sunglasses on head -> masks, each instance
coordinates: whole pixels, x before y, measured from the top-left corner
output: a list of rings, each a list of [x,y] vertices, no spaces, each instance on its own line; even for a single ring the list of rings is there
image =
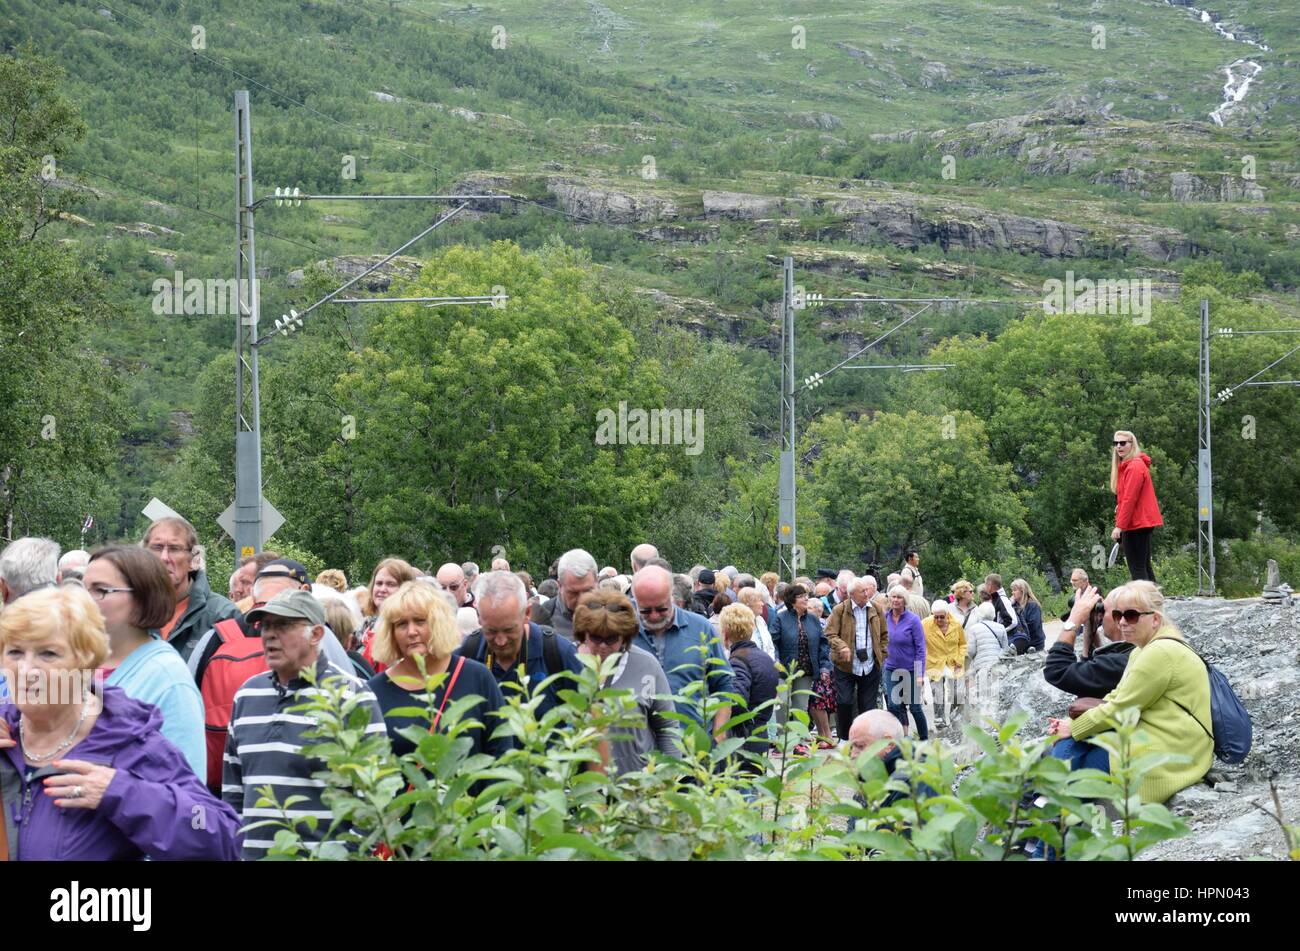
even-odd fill
[[[1112,610],[1111,615],[1113,620],[1118,623],[1122,620],[1131,625],[1138,623],[1139,619],[1143,616],[1154,614],[1154,611],[1139,611],[1135,609],[1121,610]]]

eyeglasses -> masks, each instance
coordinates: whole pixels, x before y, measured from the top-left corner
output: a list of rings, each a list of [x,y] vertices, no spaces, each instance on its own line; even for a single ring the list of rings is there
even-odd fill
[[[1124,611],[1116,610],[1111,610],[1111,615],[1113,620],[1118,623],[1122,620],[1131,625],[1137,624],[1139,620],[1142,616],[1150,615],[1156,613],[1153,611],[1139,611],[1135,609],[1129,609]]]
[[[1118,440],[1114,442],[1114,446],[1119,447],[1128,445],[1128,440]]]
[[[97,601],[103,601],[108,595],[116,593],[125,593],[134,591],[129,587],[111,587],[99,585],[92,585],[87,590],[93,599]]]
[[[617,634],[613,634],[602,637],[598,636],[593,633],[588,633],[585,639],[595,645],[602,645],[604,646],[617,644],[622,641],[622,637]]]
[[[149,544],[148,550],[158,556],[160,556],[165,553],[169,554],[173,557],[178,557],[182,555],[186,555],[190,553],[190,549],[182,546],[155,544]]]
[[[671,613],[673,610],[673,606],[642,606],[638,608],[640,615],[644,617],[648,617],[653,615]]]

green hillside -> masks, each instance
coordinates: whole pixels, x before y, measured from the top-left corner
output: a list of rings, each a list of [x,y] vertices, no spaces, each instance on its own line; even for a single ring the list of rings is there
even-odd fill
[[[831,113],[847,128],[878,132],[914,127],[943,127],[1037,110],[1053,104],[1111,103],[1117,113],[1147,119],[1205,119],[1223,83],[1214,71],[1243,54],[1235,45],[1161,0],[1101,0],[1087,5],[1059,0],[1028,3],[969,0],[827,0],[702,2],[671,0],[649,6],[623,0],[504,0],[467,4],[414,0],[405,6],[483,35],[499,24],[516,40],[628,77],[668,86],[756,127],[796,129],[818,114]],[[1224,9],[1275,48],[1273,73],[1261,82],[1271,90],[1294,89],[1295,72],[1280,65],[1296,44],[1295,11],[1283,12],[1284,4],[1237,2]],[[1266,117],[1280,127],[1297,119],[1297,104],[1291,101]],[[1104,49],[1093,45],[1097,26],[1104,27]]]
[[[1300,87],[1295,68],[1300,9],[1282,2],[1235,0],[1220,9],[1228,29],[1270,47],[1268,52],[1226,39],[1176,6],[1158,0],[873,2],[552,2],[436,3],[423,0],[9,2],[0,11],[0,45],[12,56],[25,44],[65,69],[62,91],[80,110],[88,133],[60,162],[51,189],[73,199],[67,216],[47,230],[103,270],[112,315],[94,331],[94,346],[124,385],[129,406],[102,537],[129,533],[150,494],[190,493],[205,520],[225,506],[214,481],[199,489],[191,459],[175,465],[229,418],[219,374],[233,336],[230,317],[154,314],[154,282],[175,275],[229,278],[233,259],[233,96],[238,88],[252,91],[256,193],[287,185],[322,194],[496,192],[511,200],[480,204],[409,253],[417,260],[454,246],[510,240],[532,251],[557,242],[583,249],[605,286],[627,295],[623,317],[650,347],[658,320],[714,342],[708,351],[737,369],[732,433],[698,477],[711,486],[695,517],[726,531],[729,463],[757,471],[771,454],[777,397],[773,303],[780,299],[780,257],[793,253],[807,290],[835,295],[978,297],[990,303],[943,309],[885,347],[885,357],[923,361],[934,345],[999,333],[1034,308],[1046,279],[1077,276],[1151,279],[1158,299],[1175,308],[1188,267],[1227,277],[1243,271],[1260,321],[1294,318],[1300,259]],[[391,251],[430,222],[438,209],[428,204],[325,201],[258,212],[258,264],[265,321],[331,287],[310,265]],[[800,363],[830,366],[906,312],[831,306],[800,314]],[[827,414],[906,410],[918,400],[915,377],[846,373],[804,407],[808,422]],[[1247,55],[1263,69],[1221,127],[1209,119],[1223,97],[1223,67]],[[695,374],[687,347],[672,342],[660,355],[668,367]],[[669,397],[693,386],[668,373]],[[285,353],[268,347],[268,378]],[[925,399],[970,397],[940,388]]]

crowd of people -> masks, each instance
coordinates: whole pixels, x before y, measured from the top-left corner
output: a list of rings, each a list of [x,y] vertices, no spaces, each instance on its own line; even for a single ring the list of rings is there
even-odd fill
[[[1009,657],[1038,653],[1047,682],[1077,697],[1066,716],[1049,722],[1054,754],[1077,767],[1109,768],[1106,751],[1089,740],[1109,728],[1118,709],[1136,705],[1153,747],[1188,753],[1188,761],[1150,771],[1141,794],[1158,802],[1204,775],[1213,756],[1209,688],[1203,667],[1164,614],[1163,597],[1152,580],[1135,580],[1102,596],[1078,568],[1060,636],[1047,646],[1040,600],[1024,578],[957,579],[940,598],[926,591],[917,550],[884,580],[846,568],[791,580],[702,565],[677,573],[649,542],[632,548],[626,572],[575,548],[556,560],[541,583],[497,557],[484,573],[475,562],[447,563],[429,576],[397,556],[380,560],[365,584],[351,588],[340,569],[310,574],[301,563],[268,551],[241,560],[223,597],[210,588],[195,528],[180,517],[153,522],[139,542],[64,553],[48,538],[18,538],[0,554],[0,795],[4,803],[0,859],[259,858],[273,843],[258,821],[286,816],[309,843],[330,824],[317,763],[302,752],[314,721],[292,710],[325,684],[340,689],[370,711],[366,734],[387,734],[398,755],[415,751],[411,727],[437,731],[447,704],[471,697],[471,751],[499,758],[514,741],[495,725],[512,687],[583,669],[582,654],[614,662],[605,687],[627,690],[638,715],[635,726],[601,742],[598,770],[616,774],[640,769],[652,756],[679,756],[683,721],[698,726],[706,739],[743,738],[744,769],[774,754],[772,725],[805,711],[812,739],[789,752],[803,757],[844,740],[855,754],[883,739],[887,769],[898,763],[897,741],[911,731],[923,742],[935,730],[990,713],[982,678]],[[560,704],[561,677],[541,687],[538,718]],[[259,805],[269,787],[286,809]],[[412,707],[435,711],[431,720],[412,715]]]

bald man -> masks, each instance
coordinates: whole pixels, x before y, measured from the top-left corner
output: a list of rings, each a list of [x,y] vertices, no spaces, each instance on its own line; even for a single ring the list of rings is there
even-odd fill
[[[658,549],[654,545],[647,543],[642,543],[633,548],[630,554],[630,559],[633,575],[649,564],[651,560],[659,557]]]
[[[457,563],[445,563],[438,570],[435,577],[439,584],[451,593],[456,602],[458,607],[475,607],[474,598],[469,588],[463,568]]]
[[[883,740],[888,742],[877,754],[888,776],[893,776],[903,757],[897,744],[903,737],[903,728],[898,719],[886,710],[868,710],[855,718],[849,730],[850,753],[855,760],[874,744]],[[890,791],[880,805],[881,809],[888,808],[908,795],[904,792]],[[921,783],[917,791],[922,799],[929,798],[935,795],[934,790]],[[854,795],[855,802],[864,808],[867,804],[860,796]],[[848,829],[851,833],[855,829],[856,819],[850,818]]]
[[[896,749],[896,743],[903,738],[903,728],[896,717],[884,710],[873,709],[860,714],[853,720],[848,732],[851,756],[855,759],[873,744],[881,740],[888,740],[890,744],[877,753],[882,759]]]
[[[707,674],[710,697],[733,691],[733,675],[719,639],[708,619],[675,606],[672,596],[673,579],[669,572],[659,566],[646,566],[632,578],[632,591],[639,614],[640,628],[636,643],[656,656],[667,675],[672,694],[680,696],[688,684],[702,682]],[[713,716],[713,731],[716,742],[726,737],[723,726],[731,716],[730,703],[724,703]],[[701,726],[705,726],[702,712],[696,703],[678,703],[677,712],[687,714]],[[697,648],[707,644],[707,652],[703,657]],[[692,699],[701,700],[698,691]],[[714,657],[722,663],[710,663]]]

